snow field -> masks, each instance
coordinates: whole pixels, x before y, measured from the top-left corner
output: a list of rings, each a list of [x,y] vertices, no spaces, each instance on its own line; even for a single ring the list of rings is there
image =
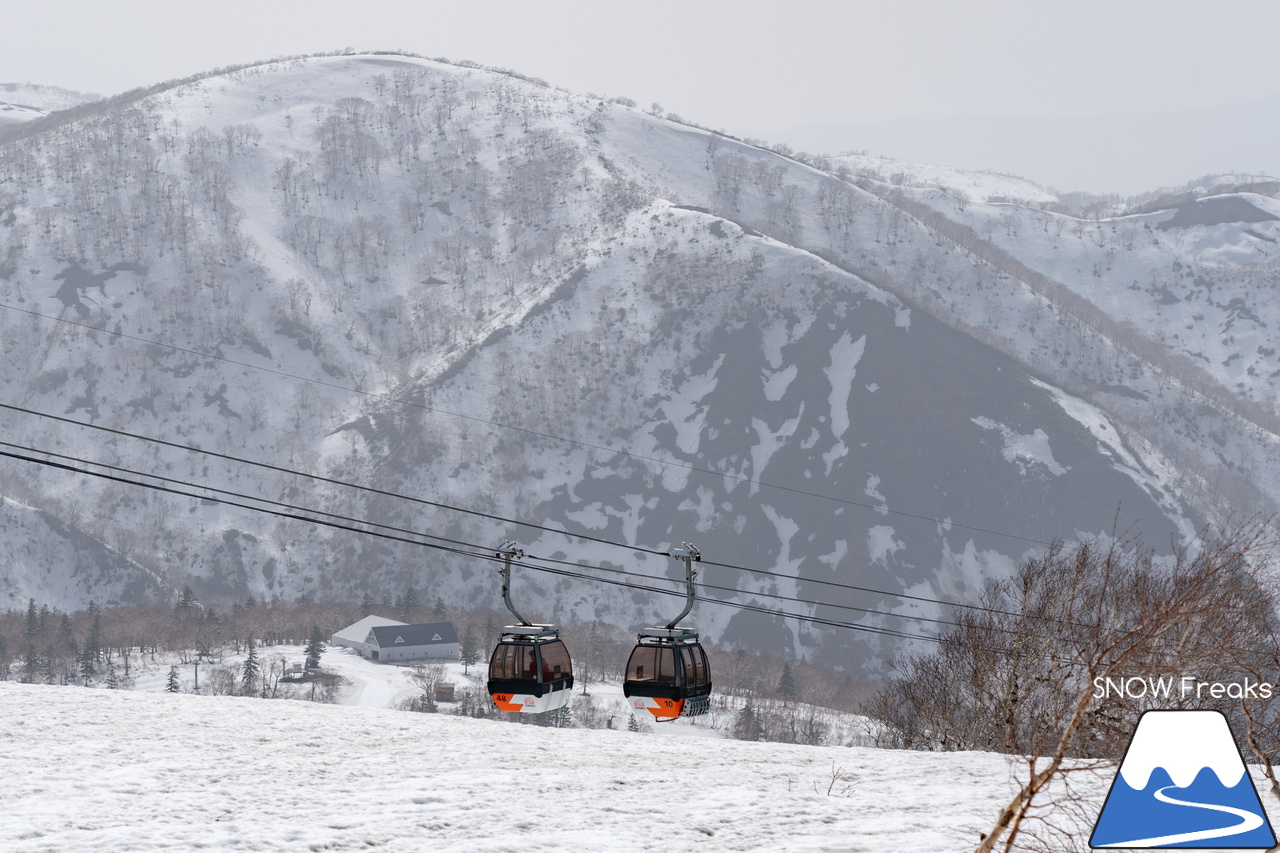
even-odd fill
[[[1011,790],[1005,759],[989,754],[927,754],[856,748],[791,746],[601,730],[551,729],[440,715],[250,699],[48,687],[0,682],[0,772],[7,782],[0,796],[0,851],[232,849],[236,850],[557,851],[633,850],[936,851],[971,849]]]

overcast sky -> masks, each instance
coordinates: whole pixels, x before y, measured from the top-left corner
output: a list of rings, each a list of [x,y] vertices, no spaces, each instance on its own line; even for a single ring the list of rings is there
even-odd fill
[[[0,82],[30,82],[109,94],[233,63],[342,48],[395,49],[514,68],[574,91],[627,95],[647,106],[654,101],[699,123],[739,132],[784,131],[797,125],[975,113],[1024,116],[1080,116],[1122,111],[1178,109],[1252,100],[1280,92],[1274,72],[1280,4],[1271,0],[1075,0],[1051,3],[1031,0],[924,0],[757,2],[749,0],[647,0],[643,3],[386,0],[323,0],[185,3],[162,0],[91,2],[0,0]]]
[[[751,0],[652,0],[622,5],[589,0],[449,0],[223,0],[201,4],[168,0],[0,0],[0,82],[46,84],[107,95],[231,64],[352,47],[358,50],[396,50],[512,68],[575,92],[630,96],[645,107],[656,102],[694,122],[738,134],[799,143],[814,136],[789,132],[804,126],[963,115],[1057,118],[1189,109],[1257,101],[1280,93],[1274,70],[1280,8],[1278,0],[877,0],[794,0],[785,4]],[[1000,154],[983,160],[946,147],[948,131],[932,130],[932,148],[916,152],[889,139],[877,152],[971,167],[1016,169],[1042,181],[1100,189],[1116,188],[1117,179],[1077,156],[1079,175],[1053,174],[1065,158],[1046,152],[1034,162],[1036,143],[1024,143],[1023,161]],[[1249,152],[1210,157],[1187,152],[1157,175],[1132,177],[1135,184],[1183,180],[1215,169],[1276,169],[1280,164]],[[864,127],[831,142],[830,151],[880,144]],[[1134,140],[1131,150],[1151,152],[1150,142]]]

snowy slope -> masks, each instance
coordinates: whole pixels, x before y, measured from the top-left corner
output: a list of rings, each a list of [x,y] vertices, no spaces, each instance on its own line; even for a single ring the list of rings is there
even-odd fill
[[[831,158],[833,163],[844,166],[855,175],[868,175],[884,182],[915,187],[936,187],[948,190],[951,195],[982,202],[1013,201],[1030,205],[1046,205],[1058,200],[1052,192],[1027,179],[988,171],[958,169],[950,167],[908,162],[862,154],[846,154]]]
[[[45,116],[54,111],[61,110],[100,99],[99,95],[68,90],[57,87],[14,83],[0,83],[0,127],[21,123]]]
[[[822,748],[671,737],[664,734],[539,728],[455,717],[304,703],[0,684],[0,770],[7,782],[0,794],[0,851],[118,850],[145,851],[224,846],[250,850],[524,851],[779,850],[959,851],[972,849],[1012,790],[1005,758],[988,754],[928,754],[856,748]],[[1096,778],[1086,789],[1101,803],[1106,780]]]

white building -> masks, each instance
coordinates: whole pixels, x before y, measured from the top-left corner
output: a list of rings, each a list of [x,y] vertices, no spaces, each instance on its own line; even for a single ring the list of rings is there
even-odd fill
[[[455,628],[451,621],[410,625],[382,617],[370,616],[332,635],[330,645],[350,647],[366,659],[386,663],[411,662],[426,659],[458,659],[460,655],[460,642]]]
[[[371,629],[376,627],[405,625],[405,623],[384,617],[371,615],[335,633],[331,637],[329,645],[333,647],[341,646],[353,649],[363,657],[369,658],[371,649],[367,642]]]

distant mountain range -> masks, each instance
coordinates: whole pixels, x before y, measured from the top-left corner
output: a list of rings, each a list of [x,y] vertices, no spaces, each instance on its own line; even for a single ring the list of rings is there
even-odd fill
[[[907,637],[929,634],[948,609],[930,598],[973,601],[982,585],[1055,537],[1136,536],[1167,553],[1206,523],[1273,511],[1280,496],[1273,291],[1280,248],[1280,207],[1274,182],[1246,177],[1191,186],[1130,208],[1078,210],[1039,186],[998,176],[853,157],[801,160],[616,103],[573,96],[517,74],[387,53],[285,59],[153,87],[0,130],[0,404],[95,425],[96,431],[5,408],[5,452],[75,466],[75,458],[116,467],[96,471],[197,495],[185,497],[8,458],[0,461],[0,601],[59,606],[172,595],[187,584],[206,600],[393,597],[414,586],[420,598],[502,606],[492,564],[398,542],[409,529],[488,551],[504,539],[570,566],[528,560],[517,585],[525,613],[644,627],[679,610],[667,596],[534,570],[534,566],[673,589],[679,566],[659,553],[687,540],[701,548],[703,596],[691,618],[711,639],[873,670]],[[296,507],[384,525],[381,539],[286,518]]]
[[[924,163],[1018,175],[1057,190],[1131,195],[1182,183],[1198,175],[1244,171],[1280,175],[1280,149],[1273,143],[1280,135],[1280,95],[1264,99],[1181,111],[1120,113],[1074,118],[1053,118],[959,115],[936,119],[901,119],[872,122],[809,125],[766,135],[804,151],[833,154],[857,150],[913,163]]]
[[[42,117],[53,111],[61,110],[100,99],[99,95],[68,90],[57,87],[14,83],[0,83],[0,126],[21,123]]]

